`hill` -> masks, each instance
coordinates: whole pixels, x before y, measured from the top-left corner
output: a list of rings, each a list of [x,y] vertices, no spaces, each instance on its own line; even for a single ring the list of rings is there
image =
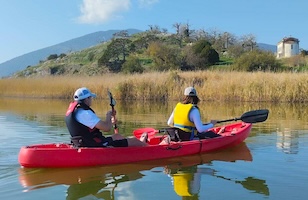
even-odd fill
[[[18,71],[24,70],[27,66],[37,65],[41,60],[45,60],[49,55],[54,54],[69,53],[82,50],[98,44],[111,39],[114,34],[122,30],[109,30],[107,31],[102,31],[96,32],[89,34],[61,43],[48,47],[38,50],[22,55],[0,64],[0,78],[3,77],[8,76]],[[127,29],[129,34],[134,34],[142,31],[135,29]]]
[[[271,45],[263,43],[258,43],[257,45],[259,49],[269,51],[275,53],[277,52],[277,46],[275,45]]]
[[[41,61],[45,61],[49,55],[54,54],[60,55],[61,53],[66,54],[74,52],[78,52],[82,50],[87,50],[92,51],[89,49],[97,47],[100,44],[111,39],[114,34],[122,30],[110,30],[108,31],[101,31],[89,34],[55,45],[35,51],[26,54],[15,58],[0,64],[0,78],[3,77],[9,76],[19,71],[25,70],[29,66],[33,66],[38,65]],[[276,53],[276,46],[262,43],[257,43],[258,48]],[[127,32],[131,35],[142,32],[142,31],[135,29],[127,29]],[[76,66],[72,66],[72,72]],[[76,57],[80,56],[79,54],[74,56]],[[73,59],[78,60],[78,57]],[[77,65],[79,63],[74,63]]]

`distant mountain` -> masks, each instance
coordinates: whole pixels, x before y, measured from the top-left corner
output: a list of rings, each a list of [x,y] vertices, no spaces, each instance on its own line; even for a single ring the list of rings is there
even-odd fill
[[[16,72],[24,69],[28,66],[32,66],[38,64],[40,60],[46,60],[47,57],[52,54],[58,54],[65,53],[65,54],[73,52],[82,50],[89,47],[94,46],[102,42],[110,40],[113,36],[113,34],[118,32],[122,30],[109,30],[107,31],[101,31],[92,33],[61,43],[48,47],[38,50],[22,55],[0,64],[0,78],[3,77],[8,76]],[[130,35],[141,32],[140,30],[134,29],[126,29]]]
[[[261,43],[257,43],[258,48],[262,50],[269,51],[275,53],[277,52],[277,46],[276,45],[272,45]]]

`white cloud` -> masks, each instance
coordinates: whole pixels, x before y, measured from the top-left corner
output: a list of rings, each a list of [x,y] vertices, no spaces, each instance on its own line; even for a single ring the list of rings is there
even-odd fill
[[[121,16],[118,13],[129,10],[131,4],[130,0],[83,0],[83,3],[80,8],[82,14],[78,19],[79,22],[82,23],[90,24],[95,23],[103,23],[108,21],[112,19],[118,18]]]

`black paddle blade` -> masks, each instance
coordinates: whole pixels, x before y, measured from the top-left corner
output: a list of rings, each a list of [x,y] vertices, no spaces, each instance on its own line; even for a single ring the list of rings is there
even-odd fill
[[[249,123],[254,123],[263,122],[267,120],[269,112],[270,111],[266,109],[262,109],[260,110],[256,110],[247,112],[242,115],[240,119],[241,120],[244,122]]]
[[[107,89],[109,100],[110,98],[110,106],[115,106],[116,103],[113,97],[111,92],[108,90]]]

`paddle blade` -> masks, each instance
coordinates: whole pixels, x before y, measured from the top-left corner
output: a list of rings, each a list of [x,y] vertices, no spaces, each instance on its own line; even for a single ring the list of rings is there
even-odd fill
[[[148,133],[148,138],[152,138],[156,133],[160,133],[158,132],[160,131],[153,128],[139,128],[141,129],[137,129],[133,131],[134,136],[139,139],[144,132]]]
[[[109,90],[108,88],[107,93],[108,91],[108,96],[110,100],[110,106],[112,106],[112,107],[116,105],[116,102],[112,95],[112,94]]]
[[[263,122],[267,120],[269,112],[270,111],[266,109],[262,109],[260,110],[256,110],[247,112],[242,115],[240,119],[241,120],[244,122],[249,123],[254,123]]]

